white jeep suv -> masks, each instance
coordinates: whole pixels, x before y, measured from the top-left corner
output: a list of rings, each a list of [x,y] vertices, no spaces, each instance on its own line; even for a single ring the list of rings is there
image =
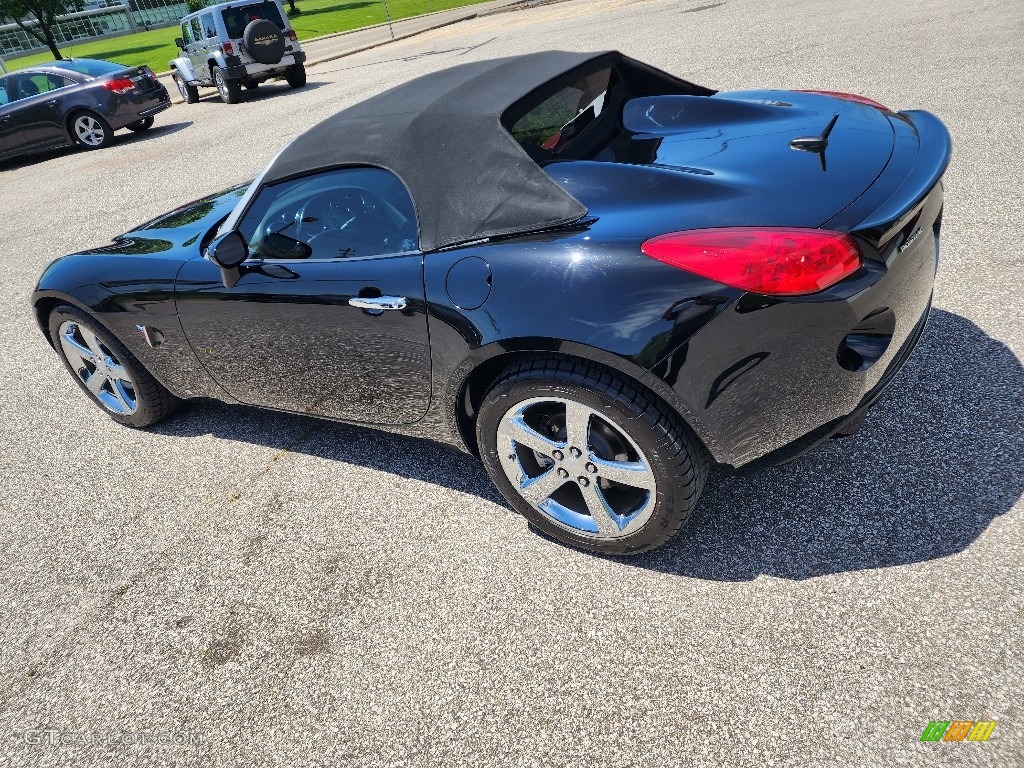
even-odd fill
[[[279,0],[242,0],[241,2],[216,4],[184,17],[181,23],[182,36],[175,41],[183,53],[169,63],[176,84],[185,102],[194,103],[199,99],[198,90],[199,86],[216,87],[225,103],[231,104],[239,102],[242,86],[252,88],[269,79],[283,76],[291,87],[298,88],[306,83],[305,56]]]

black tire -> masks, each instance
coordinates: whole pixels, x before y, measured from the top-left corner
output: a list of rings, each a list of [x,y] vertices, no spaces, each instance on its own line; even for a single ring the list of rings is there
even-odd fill
[[[288,68],[285,72],[285,78],[290,87],[295,88],[299,88],[305,85],[307,81],[306,71],[303,63],[297,63]]]
[[[104,118],[97,113],[87,110],[81,110],[72,114],[68,120],[68,130],[73,141],[78,145],[89,150],[105,148],[113,142],[114,132]]]
[[[180,75],[176,74],[173,77],[180,94],[186,103],[191,104],[197,103],[199,100],[198,88],[193,84],[187,83]]]
[[[708,473],[708,457],[683,421],[655,396],[609,369],[576,361],[540,357],[520,363],[504,373],[486,394],[480,407],[476,427],[480,454],[490,477],[511,506],[547,535],[573,547],[608,555],[632,555],[654,549],[670,541],[691,517]],[[555,400],[569,402],[586,414],[583,452],[570,457],[566,446],[565,459],[546,457],[552,463],[527,465],[534,459],[545,462],[545,455],[516,442],[507,442],[509,434],[523,435],[515,431],[499,432],[506,415],[525,413],[522,419],[535,418],[533,408],[559,407]],[[617,511],[610,499],[624,500],[627,508],[616,527],[599,532],[597,518],[587,512],[575,519],[594,526],[591,533],[559,521],[528,502],[509,478],[508,465],[523,473],[517,477],[522,489],[542,475],[567,468],[568,480],[553,480],[562,484],[538,503],[547,505],[560,494],[559,508],[585,509],[587,494]],[[608,467],[641,468],[654,489],[641,489],[608,480],[589,458]],[[557,426],[557,409],[537,423],[538,434],[551,426],[551,440],[561,440],[567,447],[575,441]],[[568,406],[563,406],[563,423],[568,420]],[[499,441],[505,450],[499,457]]]
[[[54,308],[49,317],[49,332],[59,356],[73,378],[92,401],[118,423],[135,428],[147,427],[164,419],[179,406],[180,401],[150,375],[148,371],[114,335],[88,313],[68,304],[61,304]],[[62,326],[69,339],[71,349],[75,343],[88,352],[95,343],[106,358],[102,365],[114,364],[110,371],[124,370],[126,377],[120,380],[122,386],[115,388],[109,379],[94,392],[87,383],[100,372],[93,363],[80,358],[72,360],[61,337]],[[134,402],[134,408],[117,412],[118,403],[130,406]],[[83,330],[93,335],[91,339],[84,335]]]
[[[129,130],[137,133],[149,130],[155,124],[155,117],[150,116],[136,122],[132,123],[127,126]]]
[[[234,104],[239,102],[241,95],[241,85],[239,80],[225,77],[222,71],[219,67],[213,67],[212,70],[214,83],[224,103],[229,104]]]

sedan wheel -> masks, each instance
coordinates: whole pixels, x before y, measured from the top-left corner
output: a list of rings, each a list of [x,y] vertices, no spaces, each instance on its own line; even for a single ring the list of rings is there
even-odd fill
[[[607,554],[633,554],[652,549],[669,541],[690,517],[707,475],[707,459],[686,426],[663,404],[624,379],[585,364],[563,361],[537,361],[517,366],[492,387],[480,405],[477,432],[482,459],[496,485],[511,505],[547,534],[573,546]]]
[[[83,112],[75,116],[72,120],[71,127],[73,138],[82,146],[88,149],[98,149],[110,143],[113,138],[113,132],[108,123],[100,116],[90,112]]]
[[[60,305],[51,314],[49,326],[51,335],[66,367],[86,394],[115,420],[125,425],[137,427],[147,426],[165,417],[177,407],[178,400],[152,377],[127,348],[94,319],[84,312],[69,305]]]
[[[131,131],[136,132],[144,132],[150,129],[155,124],[155,118],[151,116],[130,124],[126,127]]]

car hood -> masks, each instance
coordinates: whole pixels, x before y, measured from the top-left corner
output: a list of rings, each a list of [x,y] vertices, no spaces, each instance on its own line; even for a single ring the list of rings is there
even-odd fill
[[[181,253],[182,248],[198,247],[204,236],[215,226],[228,215],[245,193],[248,182],[193,201],[152,219],[124,233],[113,238],[113,244],[89,251],[93,253],[134,255],[155,255],[172,252],[175,257],[185,259],[195,255],[191,252]]]

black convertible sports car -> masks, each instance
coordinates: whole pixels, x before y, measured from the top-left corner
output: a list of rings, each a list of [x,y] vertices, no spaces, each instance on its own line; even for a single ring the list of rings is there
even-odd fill
[[[180,399],[205,397],[343,420],[452,443],[477,454],[509,503],[545,532],[576,547],[613,554],[639,553],[667,542],[691,516],[712,461],[734,470],[789,460],[828,437],[853,432],[907,359],[926,326],[936,265],[950,137],[939,119],[924,111],[896,112],[863,97],[835,93],[778,91],[715,92],[616,53],[548,52],[463,65],[422,77],[336,114],[287,145],[252,183],[196,201],[116,238],[112,244],[58,259],[46,269],[32,298],[40,327],[82,389],[119,423],[143,428],[169,415]]]

